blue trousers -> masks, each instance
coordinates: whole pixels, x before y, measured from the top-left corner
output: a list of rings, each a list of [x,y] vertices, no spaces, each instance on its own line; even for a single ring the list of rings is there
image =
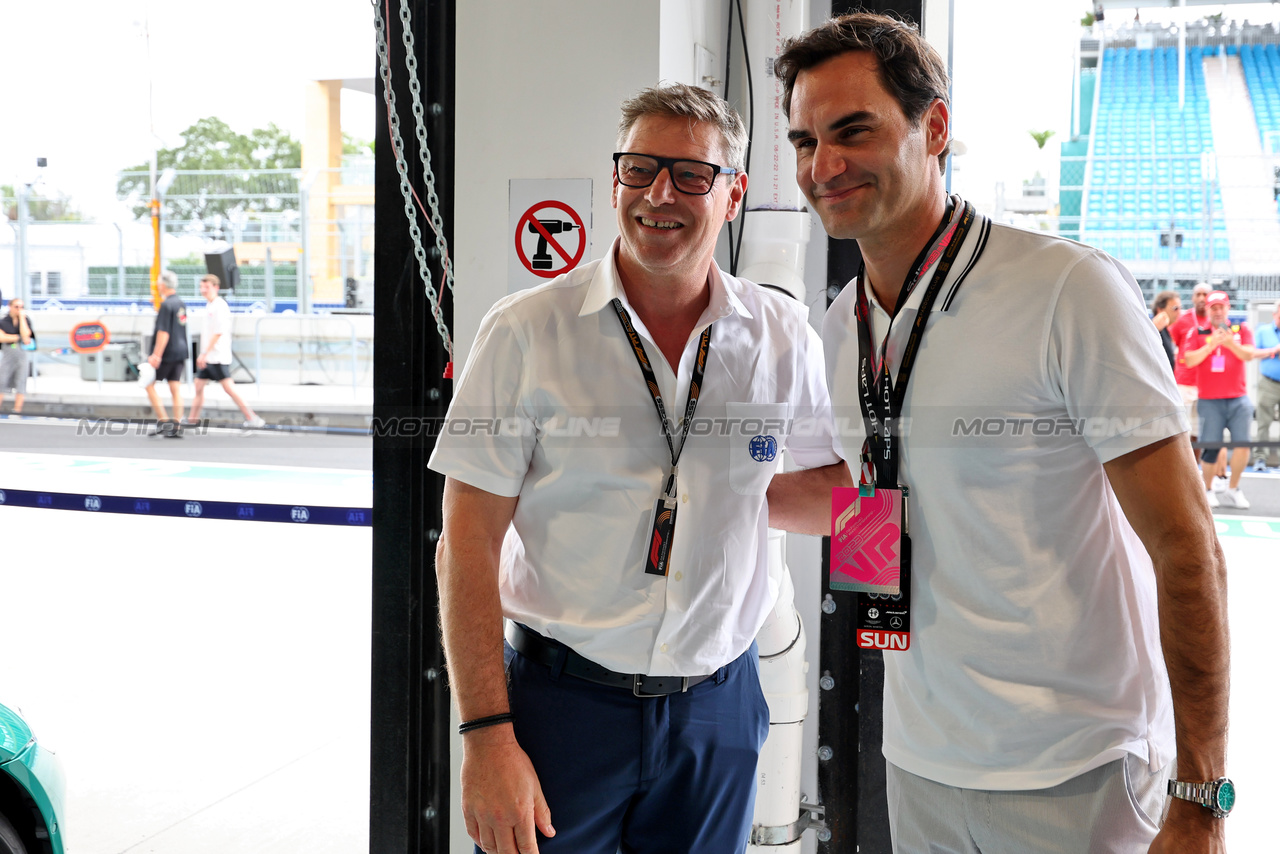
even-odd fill
[[[757,651],[754,642],[746,653],[685,693],[639,699],[627,690],[590,683],[530,661],[507,646],[505,650],[515,734],[538,775],[557,834],[551,838],[537,834],[541,854],[673,854],[678,851],[705,854],[741,854],[745,849],[752,823],[758,754],[768,734],[768,708],[759,683]]]

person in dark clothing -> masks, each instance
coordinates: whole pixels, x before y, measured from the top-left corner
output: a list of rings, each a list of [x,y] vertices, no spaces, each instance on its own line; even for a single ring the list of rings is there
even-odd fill
[[[13,414],[20,414],[23,409],[28,368],[27,348],[35,339],[21,299],[15,298],[10,301],[7,313],[0,317],[0,344],[3,354],[0,358],[0,403],[11,388],[15,393]]]
[[[147,362],[155,371],[155,378],[145,388],[157,421],[156,434],[171,438],[180,438],[183,403],[181,395],[181,382],[188,349],[188,341],[186,332],[187,310],[184,301],[176,294],[177,278],[174,272],[165,269],[161,274],[157,287],[163,300],[157,312],[154,335],[153,351]],[[155,387],[156,381],[167,381],[173,400],[173,420],[170,419]]]
[[[1180,298],[1176,292],[1169,290],[1165,290],[1157,294],[1153,302],[1153,321],[1160,334],[1162,343],[1170,362],[1171,368],[1176,368],[1176,360],[1177,344],[1174,340],[1169,328],[1178,320],[1182,312]]]

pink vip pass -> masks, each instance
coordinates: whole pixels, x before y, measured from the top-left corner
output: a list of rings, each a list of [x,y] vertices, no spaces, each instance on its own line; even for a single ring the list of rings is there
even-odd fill
[[[859,488],[833,488],[830,575],[830,588],[866,593],[895,595],[900,592],[902,547],[903,490],[894,488],[876,488],[873,495],[861,495]]]

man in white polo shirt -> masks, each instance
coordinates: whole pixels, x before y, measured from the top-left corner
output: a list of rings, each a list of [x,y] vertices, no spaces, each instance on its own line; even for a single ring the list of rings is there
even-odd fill
[[[1221,852],[1234,789],[1224,778],[1228,679],[1225,567],[1187,440],[1184,409],[1137,285],[1125,269],[1107,255],[1075,242],[994,224],[944,188],[943,174],[950,141],[949,88],[945,63],[911,25],[877,14],[854,14],[834,20],[788,43],[774,66],[783,84],[800,186],[832,237],[857,239],[865,266],[830,307],[824,321],[824,344],[834,411],[867,422],[868,442],[841,451],[876,491],[906,489],[904,597],[909,641],[885,653],[884,737],[890,826],[896,854],[1011,852]],[[1176,749],[1177,777],[1167,821],[1159,826]]]
[[[623,104],[612,193],[620,234],[603,259],[497,302],[482,323],[429,466],[447,476],[437,567],[442,627],[451,689],[463,723],[462,803],[468,832],[484,852],[743,852],[750,828],[757,756],[768,729],[768,710],[760,690],[753,640],[774,603],[778,581],[767,572],[767,526],[788,524],[779,511],[799,496],[822,498],[849,477],[833,448],[819,343],[801,303],[722,272],[712,260],[717,236],[743,202],[746,135],[741,120],[723,100],[701,88],[674,86],[644,91]],[[811,471],[773,478],[783,447]],[[503,616],[508,623],[504,673]]]
[[[204,401],[205,386],[211,381],[219,384],[244,415],[246,428],[259,428],[265,426],[265,420],[259,417],[235,390],[231,375],[233,320],[229,305],[220,295],[220,279],[215,275],[209,274],[201,278],[199,284],[200,292],[207,302],[201,351],[196,360],[198,369],[195,380],[195,395],[189,417],[189,424],[198,424]]]

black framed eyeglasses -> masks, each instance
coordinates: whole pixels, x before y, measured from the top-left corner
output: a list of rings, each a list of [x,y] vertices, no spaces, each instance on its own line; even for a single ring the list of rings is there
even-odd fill
[[[650,186],[663,168],[667,169],[677,190],[686,194],[705,195],[713,189],[715,180],[719,175],[735,175],[739,170],[703,161],[667,158],[628,152],[616,152],[613,156],[615,164],[615,174],[620,184],[634,188],[644,188]]]

